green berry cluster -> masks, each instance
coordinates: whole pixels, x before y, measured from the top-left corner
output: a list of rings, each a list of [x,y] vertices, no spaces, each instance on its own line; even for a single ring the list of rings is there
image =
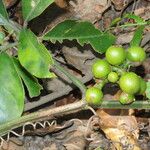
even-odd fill
[[[112,46],[107,49],[107,50],[105,54],[105,59],[98,59],[93,63],[92,68],[92,73],[95,79],[107,80],[109,82],[113,83],[117,83],[122,91],[122,92],[119,99],[122,104],[128,104],[134,101],[135,99],[135,95],[137,94],[141,95],[145,93],[146,87],[146,82],[139,76],[135,73],[129,71],[129,66],[130,68],[131,63],[136,62],[140,63],[144,61],[146,58],[146,54],[143,48],[142,48],[138,46],[131,47],[126,50],[123,47],[119,46]],[[99,88],[95,86],[88,89],[86,93],[86,99],[88,104],[96,106],[100,105],[102,103],[103,93]]]

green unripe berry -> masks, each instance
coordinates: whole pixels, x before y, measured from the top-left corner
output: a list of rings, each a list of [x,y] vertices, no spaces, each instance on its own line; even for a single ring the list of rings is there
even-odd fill
[[[120,65],[124,62],[126,58],[126,54],[125,50],[121,47],[117,46],[112,46],[108,48],[105,55],[106,55],[106,59],[110,64],[115,65]]]
[[[146,58],[146,54],[143,48],[142,48],[138,46],[132,46],[134,47],[130,47],[128,50],[127,55],[127,59],[133,62],[143,62]]]
[[[134,73],[132,72],[128,72],[130,73],[124,73],[126,74],[122,75],[119,81],[119,85],[122,91],[124,91],[126,93],[130,94],[134,94],[138,93],[138,92],[140,88],[140,80],[138,76]]]
[[[95,78],[102,78],[100,79],[106,78],[109,73],[110,73],[111,69],[111,68],[108,62],[105,60],[103,60],[99,59],[95,61],[92,66],[92,73]]]
[[[94,106],[100,106],[102,102],[103,94],[103,93],[100,89],[95,87],[90,87],[92,88],[87,89],[85,97],[88,104]]]
[[[130,94],[129,94],[122,92],[120,96],[119,100],[121,104],[129,104],[133,102],[134,100],[135,102],[135,98],[134,95]]]
[[[118,81],[119,77],[117,73],[115,72],[110,72],[108,75],[108,81],[114,83]]]

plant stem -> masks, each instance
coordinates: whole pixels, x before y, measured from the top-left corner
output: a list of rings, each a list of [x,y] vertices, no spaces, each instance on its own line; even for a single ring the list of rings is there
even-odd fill
[[[103,80],[100,82],[95,84],[94,86],[100,89],[101,91],[103,87],[108,81],[106,78],[105,80]]]
[[[112,69],[112,70],[120,73],[121,74],[122,74],[126,71],[125,70],[118,67],[113,66]]]
[[[84,98],[86,90],[87,89],[85,85],[77,78],[71,74],[62,67],[61,67],[59,63],[54,60],[54,67],[55,67],[64,74],[71,80],[73,84],[77,86],[81,91],[82,93],[82,97]]]
[[[85,101],[80,101],[70,104],[62,106],[56,107],[55,109],[55,107],[51,109],[41,111],[33,113],[31,113],[28,115],[23,116],[15,120],[8,122],[4,124],[0,125],[0,136],[4,136],[5,135],[10,131],[25,124],[27,122],[43,121],[46,120],[54,119],[54,117],[58,116],[75,111],[79,111],[85,108],[86,104]]]
[[[14,21],[9,21],[9,27],[13,30],[18,34],[20,33],[21,27],[19,24],[12,22]]]
[[[147,100],[139,100],[127,105],[123,105],[117,100],[106,100],[101,104],[102,105],[97,108],[101,108],[106,109],[104,108],[109,109],[150,109],[150,102]]]
[[[120,28],[131,27],[135,26],[148,25],[148,22],[144,22],[140,23],[135,23],[129,24],[125,24],[118,26],[114,27],[110,27],[104,31],[106,32],[110,30],[114,29],[118,27]]]
[[[10,131],[25,124],[26,122],[30,122],[41,121],[53,119],[55,117],[72,112],[76,111],[80,111],[81,110],[86,109],[86,105],[85,101],[81,101],[83,100],[77,102],[70,104],[69,104],[62,106],[46,110],[45,110],[38,112],[32,113],[28,115],[21,117],[17,119],[1,125],[0,128],[0,136],[4,136],[5,135]],[[133,102],[133,103],[128,105],[124,105],[120,104],[120,102],[116,100],[106,100],[97,108],[115,109],[150,109],[150,102],[146,100],[142,100]],[[87,108],[88,110],[88,107]]]
[[[18,45],[18,42],[14,42],[16,43],[11,43],[4,46],[0,46],[0,51],[2,51],[2,52],[10,48],[14,47]]]
[[[18,34],[20,33],[21,27],[19,24],[13,22],[13,21],[5,19],[0,13],[0,15],[1,23],[0,21],[1,25],[2,25],[6,27],[7,30],[8,28],[8,32],[10,29],[13,30]]]

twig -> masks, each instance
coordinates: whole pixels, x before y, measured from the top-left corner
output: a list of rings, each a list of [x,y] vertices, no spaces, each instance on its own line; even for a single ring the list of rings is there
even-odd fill
[[[139,100],[132,103],[128,105],[123,105],[117,100],[107,100],[103,101],[103,103],[97,108],[101,108],[106,109],[104,108],[109,109],[150,109],[150,102],[147,100]]]
[[[0,46],[0,51],[4,51],[10,48],[14,47],[18,45],[18,42],[14,42],[16,43],[11,43],[4,46]]]
[[[62,67],[61,66],[60,64],[55,61],[54,60],[54,65],[58,70],[64,74],[71,80],[73,84],[77,86],[81,91],[82,93],[82,97],[84,98],[86,90],[87,89],[85,85],[77,78],[73,75],[72,75]]]
[[[144,25],[148,25],[148,22],[142,22],[138,23],[131,23],[120,25],[115,27],[111,27],[105,30],[106,33],[107,31],[112,30],[116,28],[122,28],[131,27]]]

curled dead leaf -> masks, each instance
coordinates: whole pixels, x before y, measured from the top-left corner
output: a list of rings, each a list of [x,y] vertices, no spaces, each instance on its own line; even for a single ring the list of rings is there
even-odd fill
[[[140,148],[137,142],[137,140],[139,136],[139,130],[137,121],[135,117],[135,116],[130,115],[130,110],[121,110],[103,109],[99,109],[98,108],[97,113],[100,118],[100,124],[99,122],[100,127],[104,132],[106,135],[106,137],[112,141],[117,150],[123,150],[124,148],[129,150],[130,149],[132,148],[132,150],[140,150]],[[115,99],[119,97],[120,93],[120,91],[119,90],[115,96],[109,95],[108,94],[103,98],[108,99]]]

